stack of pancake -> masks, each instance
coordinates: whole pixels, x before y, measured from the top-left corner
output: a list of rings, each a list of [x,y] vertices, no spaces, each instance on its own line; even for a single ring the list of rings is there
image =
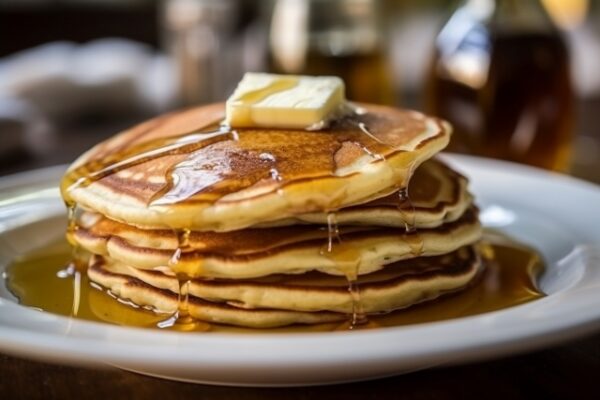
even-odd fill
[[[62,193],[73,214],[68,235],[71,242],[93,254],[86,265],[89,279],[120,299],[165,315],[165,319],[182,309],[194,319],[214,323],[260,328],[352,320],[359,324],[371,315],[401,309],[465,288],[475,280],[482,266],[474,246],[482,232],[465,178],[432,157],[447,145],[451,131],[445,122],[415,112],[365,104],[360,111],[333,122],[326,130],[232,129],[222,125],[225,109],[224,104],[214,104],[160,117],[130,129],[92,148],[73,164],[63,179]]]

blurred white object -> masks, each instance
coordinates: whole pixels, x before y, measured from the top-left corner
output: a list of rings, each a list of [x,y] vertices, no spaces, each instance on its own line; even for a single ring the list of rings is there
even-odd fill
[[[412,10],[403,14],[394,16],[395,23],[391,26],[390,38],[390,51],[396,85],[411,93],[418,93],[425,83],[428,64],[433,53],[433,44],[443,21],[444,16],[437,12],[416,10]]]
[[[50,118],[79,113],[90,109],[108,111],[126,112],[134,110],[156,112],[163,110],[172,102],[175,87],[171,67],[165,56],[156,53],[146,45],[123,39],[102,39],[82,45],[65,42],[50,43],[18,53],[0,60],[0,97],[19,99],[28,103]]]
[[[0,158],[8,157],[17,155],[26,150],[32,153],[41,153],[46,150],[53,143],[50,141],[51,127],[47,119],[34,107],[25,101],[12,98],[4,98],[0,97]]]
[[[568,39],[571,49],[572,57],[573,79],[575,83],[578,94],[585,98],[589,98],[600,95],[600,74],[598,73],[600,66],[600,28],[595,21],[590,20],[583,24],[568,32]]]

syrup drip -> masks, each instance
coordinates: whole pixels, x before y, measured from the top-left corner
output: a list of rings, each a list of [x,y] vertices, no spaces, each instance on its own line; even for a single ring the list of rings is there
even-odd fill
[[[378,143],[390,148],[392,148],[388,144],[382,141],[372,134],[364,122],[355,122],[357,127],[365,134],[370,138]],[[379,153],[374,152],[369,149],[364,145],[358,142],[354,142],[359,145],[363,151],[376,160],[385,160],[385,156]],[[367,112],[363,109],[360,113],[359,109],[354,109],[354,114],[352,115],[358,116],[363,115]]]
[[[77,316],[79,312],[81,301],[81,272],[76,269],[73,273],[73,301],[72,306],[71,315]]]
[[[333,244],[334,238],[339,243],[341,243],[340,232],[335,213],[327,213],[328,236],[327,249],[327,253],[331,253],[333,249]]]
[[[165,328],[177,325],[180,330],[194,330],[196,321],[191,316],[189,312],[189,290],[191,279],[187,274],[178,271],[178,265],[184,252],[190,248],[190,238],[191,232],[188,228],[175,232],[177,239],[177,246],[168,263],[168,268],[171,272],[175,272],[178,284],[177,297],[177,307],[175,313],[165,320],[157,323],[158,328]]]
[[[348,280],[349,285],[348,289],[350,294],[352,298],[352,315],[350,323],[349,329],[353,329],[357,326],[367,324],[369,321],[367,316],[364,312],[360,296],[360,289],[356,279],[354,280]]]
[[[73,298],[71,315],[77,316],[79,311],[81,300],[81,280],[82,272],[84,275],[88,266],[89,254],[83,249],[77,243],[74,239],[74,235],[78,227],[76,222],[77,214],[77,206],[75,202],[68,205],[68,224],[66,236],[71,248],[71,260],[65,268],[57,272],[57,277],[64,279],[72,277],[73,281]]]
[[[358,257],[351,262],[351,268],[346,267],[345,274],[348,284],[348,291],[350,295],[352,308],[348,329],[354,329],[358,326],[369,322],[367,315],[364,312],[362,305],[360,293],[360,288],[358,282],[358,275],[360,262],[360,258]]]
[[[75,212],[76,208],[76,203],[72,202],[73,203],[66,203],[67,209],[67,218],[68,218],[66,235],[67,241],[73,246],[77,246],[73,236],[77,228]]]
[[[360,253],[359,251],[341,246],[335,247],[334,242],[336,240],[339,246],[342,242],[340,232],[335,213],[331,212],[327,214],[327,226],[328,238],[326,246],[321,247],[320,254],[326,256],[335,262],[337,269],[344,274],[348,283],[348,291],[350,295],[352,303],[352,312],[350,316],[349,329],[353,329],[353,326],[367,322],[367,318],[362,309],[361,303],[359,286],[357,283],[360,261]]]
[[[348,247],[343,245],[335,247],[333,245],[333,238],[338,237],[338,243],[341,244],[341,240],[339,237],[339,231],[334,217],[329,217],[336,214],[330,213],[328,216],[328,241],[327,245],[328,249],[327,256],[335,262],[337,268],[346,278],[348,285],[348,290],[351,300],[352,307],[351,312],[348,329],[352,329],[357,325],[367,323],[368,319],[362,308],[360,294],[360,289],[357,282],[359,274],[359,270],[361,258],[361,252],[357,249]]]
[[[398,192],[398,202],[397,207],[404,222],[405,226],[405,234],[403,238],[410,248],[413,256],[418,257],[423,253],[424,242],[421,236],[417,231],[416,224],[416,215],[415,208],[410,199],[408,192],[408,187],[403,187]]]
[[[418,257],[423,254],[424,242],[421,235],[415,232],[411,234],[406,234],[404,237],[405,242],[407,243],[410,248],[411,253],[414,257]]]
[[[402,218],[404,222],[405,228],[406,233],[412,233],[416,231],[416,222],[415,220],[416,216],[415,209],[410,199],[408,192],[408,187],[403,187],[398,190],[398,199],[397,208],[400,213]]]
[[[381,140],[371,133],[366,124],[362,122],[358,122],[357,125],[359,129],[369,137],[380,144],[384,145],[389,147],[389,145]]]
[[[72,280],[72,289],[73,297],[70,315],[77,316],[78,314],[81,302],[81,294],[82,290],[81,287],[82,273],[78,270],[74,261],[71,261],[66,267],[56,272],[56,277],[65,280],[69,279]]]
[[[73,275],[79,271],[85,271],[88,266],[89,254],[78,245],[74,238],[75,233],[78,229],[77,220],[77,216],[78,210],[76,202],[66,203],[68,220],[67,225],[66,238],[71,247],[71,252],[72,254],[71,261],[68,266],[64,270],[64,274]],[[72,273],[68,271],[73,271]]]
[[[376,160],[385,160],[385,156],[384,156],[381,154],[373,152],[365,146],[357,142],[353,142],[357,145],[368,155],[372,158]]]

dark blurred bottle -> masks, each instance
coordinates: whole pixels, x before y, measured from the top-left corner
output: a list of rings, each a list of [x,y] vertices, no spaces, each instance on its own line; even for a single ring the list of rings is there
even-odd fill
[[[429,112],[451,121],[455,130],[449,150],[509,160],[562,171],[568,168],[573,129],[574,107],[569,68],[569,55],[562,37],[539,0],[466,0],[457,10],[443,28],[436,41],[436,50],[428,81],[426,107]]]
[[[269,37],[269,68],[270,72],[316,75],[337,75],[345,81],[347,96],[350,100],[383,104],[393,104],[395,99],[393,84],[382,31],[383,25],[379,12],[380,0],[276,0],[272,12]]]

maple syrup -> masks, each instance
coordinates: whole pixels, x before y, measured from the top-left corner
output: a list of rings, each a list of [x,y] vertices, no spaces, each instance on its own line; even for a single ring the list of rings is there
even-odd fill
[[[97,285],[91,284],[84,272],[78,275],[64,272],[65,266],[69,264],[71,255],[69,246],[66,241],[61,241],[24,255],[9,266],[5,283],[22,305],[49,312],[79,319],[104,322],[120,325],[186,331],[236,332],[253,333],[288,332],[319,332],[346,329],[367,329],[414,324],[464,317],[507,308],[538,299],[544,295],[536,285],[536,278],[545,267],[539,254],[532,249],[503,236],[486,232],[480,250],[486,266],[481,275],[471,286],[461,291],[410,308],[381,315],[370,315],[368,324],[360,324],[362,316],[358,308],[354,313],[355,322],[345,324],[333,323],[310,326],[294,326],[271,329],[249,329],[197,322],[191,325],[174,323],[165,325],[165,316],[122,301],[118,301]],[[356,304],[360,308],[360,298]]]
[[[568,167],[573,132],[574,110],[573,92],[569,69],[569,55],[565,41],[546,13],[539,1],[494,0],[482,1],[469,0],[457,11],[442,30],[436,42],[436,51],[429,73],[426,104],[427,111],[448,120],[455,128],[448,150],[508,160],[563,171]]]
[[[338,243],[341,242],[339,226],[338,226],[336,214],[332,212],[327,214],[327,224],[328,236],[327,249],[327,253],[331,253],[333,249],[334,241],[336,239]]]
[[[158,322],[157,326],[160,328],[166,328],[174,326],[178,326],[182,330],[193,330],[196,322],[189,314],[189,289],[191,281],[191,277],[185,273],[178,272],[177,264],[181,261],[182,254],[190,249],[190,240],[191,230],[187,229],[183,229],[175,232],[177,239],[177,245],[168,263],[167,271],[171,273],[175,272],[178,284],[177,299],[177,308],[173,314],[163,321]]]
[[[360,297],[360,288],[358,282],[358,272],[360,264],[360,252],[353,248],[349,248],[335,247],[334,242],[335,240],[339,245],[342,241],[335,213],[331,212],[327,214],[327,226],[328,238],[326,248],[321,248],[320,254],[329,257],[336,264],[336,268],[345,276],[348,284],[348,291],[351,297],[352,305],[352,310],[349,321],[348,329],[352,329],[359,324],[365,323],[367,319],[362,309]]]
[[[164,156],[176,154],[187,154],[221,140],[226,140],[233,137],[230,127],[218,125],[205,127],[205,131],[196,131],[166,138],[156,139],[143,142],[121,151],[116,151],[110,154],[85,163],[67,172],[61,183],[61,194],[69,209],[75,205],[69,193],[74,187],[87,186],[103,178],[129,168]]]

